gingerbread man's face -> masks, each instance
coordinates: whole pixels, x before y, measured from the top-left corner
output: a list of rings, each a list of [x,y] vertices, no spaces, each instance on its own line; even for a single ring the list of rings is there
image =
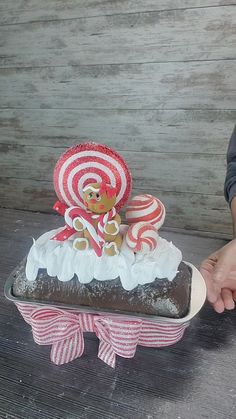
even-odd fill
[[[87,185],[84,189],[84,195],[83,193],[84,202],[87,208],[94,213],[99,214],[105,213],[111,210],[114,206],[116,201],[116,197],[115,193],[108,193],[110,192],[109,185],[107,190],[99,183],[93,183],[89,185]]]

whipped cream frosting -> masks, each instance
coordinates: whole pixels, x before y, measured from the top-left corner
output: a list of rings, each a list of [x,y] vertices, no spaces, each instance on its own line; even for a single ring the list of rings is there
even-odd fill
[[[99,258],[92,249],[81,251],[75,250],[72,245],[75,236],[71,236],[68,240],[61,242],[50,239],[62,230],[62,228],[58,229],[49,231],[35,240],[28,254],[26,266],[26,276],[29,281],[33,281],[37,278],[38,270],[41,268],[46,269],[49,276],[56,277],[61,281],[68,282],[76,275],[81,283],[88,283],[95,279],[99,281],[112,280],[120,276],[122,287],[126,290],[131,290],[140,284],[142,285],[153,282],[156,278],[166,278],[170,281],[174,279],[178,271],[178,267],[182,259],[182,252],[171,243],[159,236],[157,246],[155,250],[147,254],[136,254],[129,248],[124,240],[119,254],[111,257],[104,253]],[[127,226],[121,226],[121,234],[124,235],[127,230]]]

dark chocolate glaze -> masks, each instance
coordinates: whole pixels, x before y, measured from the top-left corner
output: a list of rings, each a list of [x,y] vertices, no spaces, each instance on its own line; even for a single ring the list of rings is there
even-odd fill
[[[107,281],[100,281],[93,279],[89,284],[81,284],[76,276],[68,282],[59,281],[56,277],[49,277],[45,269],[40,270],[36,280],[32,282],[27,280],[25,274],[25,263],[21,264],[15,274],[15,279],[13,285],[13,295],[31,301],[35,300],[56,303],[87,306],[99,309],[106,309],[131,312],[175,318],[180,318],[185,316],[189,309],[192,271],[184,262],[181,262],[178,269],[179,271],[173,281],[166,279],[157,279],[150,284],[140,285],[130,291],[124,290],[122,286],[119,278]]]

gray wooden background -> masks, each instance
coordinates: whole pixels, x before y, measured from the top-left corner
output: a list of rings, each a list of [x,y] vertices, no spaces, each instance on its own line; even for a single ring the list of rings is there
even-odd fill
[[[73,0],[0,0],[0,163],[1,167],[0,190],[0,207],[49,212],[55,198],[52,183],[52,175],[54,163],[65,148],[88,138],[113,146],[124,156],[131,168],[134,179],[134,193],[147,192],[160,197],[167,206],[166,225],[171,228],[205,231],[218,235],[231,235],[230,213],[223,196],[223,185],[225,173],[225,155],[229,138],[236,120],[236,0]]]

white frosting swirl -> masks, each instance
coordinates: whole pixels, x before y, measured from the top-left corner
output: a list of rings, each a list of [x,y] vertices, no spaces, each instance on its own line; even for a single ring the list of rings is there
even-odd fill
[[[178,267],[182,259],[182,253],[173,244],[158,236],[158,244],[154,251],[147,254],[134,254],[132,250],[128,248],[125,240],[124,240],[119,254],[111,257],[104,254],[99,258],[91,248],[82,252],[74,249],[72,245],[74,237],[69,240],[62,242],[55,241],[50,239],[62,229],[49,231],[38,238],[33,244],[28,254],[26,266],[26,276],[29,281],[35,280],[40,268],[46,269],[49,276],[55,276],[61,281],[70,281],[76,274],[80,283],[90,283],[95,277],[98,281],[111,280],[120,277],[122,287],[126,290],[131,290],[140,284],[152,283],[156,278],[168,278],[171,282],[178,272]],[[127,226],[122,226],[121,232],[124,236],[127,230]]]

